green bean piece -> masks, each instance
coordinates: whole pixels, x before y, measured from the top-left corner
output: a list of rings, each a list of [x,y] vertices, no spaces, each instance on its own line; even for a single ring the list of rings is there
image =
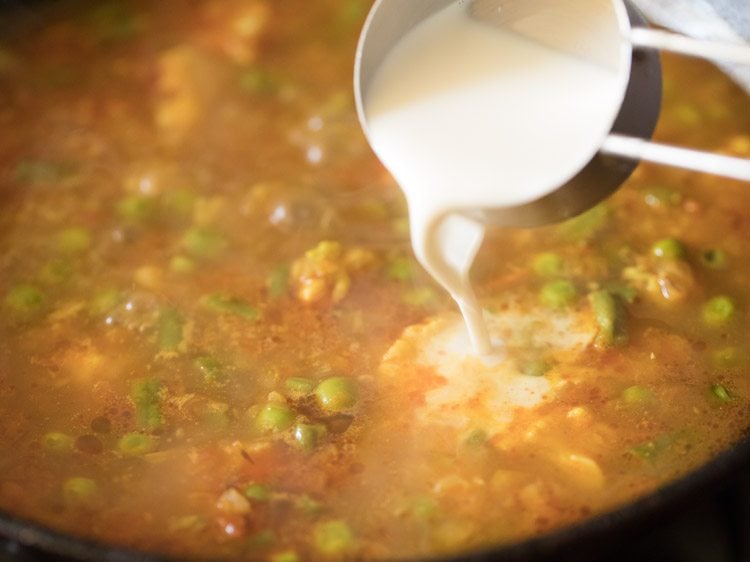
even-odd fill
[[[187,231],[182,240],[182,245],[185,250],[194,257],[203,259],[214,258],[226,248],[227,244],[225,237],[220,233],[210,229],[194,227]]]
[[[729,390],[725,386],[721,384],[713,384],[711,387],[711,391],[712,395],[721,401],[726,403],[732,401],[733,397]]]
[[[314,534],[314,543],[318,551],[325,555],[332,556],[339,556],[345,554],[353,548],[354,544],[354,537],[348,524],[341,520],[332,520],[320,523],[315,527]]]
[[[544,278],[553,278],[562,275],[564,268],[564,263],[562,259],[558,254],[550,252],[535,255],[532,262],[532,268],[537,275]]]
[[[166,352],[177,352],[183,341],[183,332],[184,320],[178,311],[174,309],[166,309],[161,314],[158,321],[158,344],[161,351]]]
[[[250,321],[256,321],[260,319],[261,315],[260,310],[247,302],[237,297],[220,293],[214,293],[202,297],[201,303],[204,307],[217,313],[234,315]]]
[[[279,299],[287,293],[289,285],[289,266],[284,263],[273,268],[266,281],[266,286],[272,299]]]
[[[320,406],[327,411],[336,412],[342,411],[353,407],[357,401],[357,387],[352,379],[345,377],[332,377],[324,380],[319,383],[315,390],[315,394]]]
[[[589,295],[589,299],[599,330],[596,340],[596,343],[604,347],[624,345],[627,341],[626,317],[624,306],[619,298],[610,292],[602,290],[594,292]]]
[[[270,562],[298,562],[301,560],[295,550],[283,550],[285,551],[280,551],[273,554],[270,559]]]
[[[286,430],[293,425],[296,415],[290,407],[285,404],[279,403],[267,403],[260,411],[256,418],[256,425],[262,432],[278,432]]]
[[[700,257],[700,260],[703,266],[709,269],[719,270],[727,268],[728,260],[726,253],[722,250],[718,249],[710,249],[703,252]]]
[[[89,478],[83,477],[73,477],[66,480],[63,485],[63,496],[66,502],[75,506],[92,507],[98,504],[99,496],[99,490],[95,481]]]
[[[175,255],[170,261],[170,270],[176,274],[185,275],[191,273],[195,270],[195,262],[191,259],[183,255]]]
[[[621,397],[626,404],[630,406],[639,406],[637,407],[647,406],[654,403],[655,399],[655,394],[651,389],[638,385],[634,385],[623,390]]]
[[[158,429],[163,426],[164,420],[161,405],[161,397],[164,391],[162,383],[158,380],[154,379],[141,379],[132,383],[130,397],[135,407],[136,413],[136,423],[139,429],[146,430],[153,430]]]
[[[718,328],[725,326],[732,320],[735,314],[735,305],[733,300],[729,296],[721,295],[712,298],[702,307],[702,318],[704,323],[709,327]]]
[[[435,518],[438,513],[438,504],[434,498],[430,496],[423,495],[417,497],[412,501],[411,508],[412,513],[419,521],[429,521]]]
[[[116,209],[117,215],[124,220],[131,223],[139,223],[144,222],[152,217],[156,209],[155,200],[152,198],[139,195],[128,195],[117,202]]]
[[[295,398],[305,396],[311,393],[315,387],[315,383],[311,379],[303,377],[291,377],[285,380],[285,388],[287,394]]]
[[[687,251],[684,245],[680,241],[673,238],[665,238],[654,243],[651,249],[651,252],[655,257],[674,260],[680,260],[685,259],[687,255]]]
[[[568,307],[574,302],[577,296],[577,290],[574,284],[568,280],[557,280],[546,283],[542,288],[539,296],[542,304],[550,308],[556,309],[560,309]]]
[[[32,284],[18,284],[10,289],[6,295],[5,300],[5,304],[16,312],[23,315],[29,315],[41,309],[45,302],[45,296],[43,292]]]
[[[153,451],[155,447],[155,441],[151,436],[140,433],[134,432],[125,435],[118,440],[118,449],[124,456],[141,456]]]
[[[198,369],[203,375],[204,382],[211,384],[223,383],[225,380],[225,375],[222,363],[214,357],[210,356],[202,356],[195,359],[195,364]]]
[[[309,451],[315,448],[323,438],[325,438],[327,431],[324,425],[320,424],[308,424],[300,423],[295,426],[293,434],[295,441],[300,448],[306,451]]]
[[[386,270],[386,274],[389,279],[406,282],[407,281],[412,281],[415,276],[414,268],[411,260],[405,257],[398,257],[387,264]]]
[[[521,373],[527,376],[540,377],[545,375],[551,368],[550,364],[542,358],[537,358],[524,362],[521,367]]]
[[[239,75],[238,84],[241,90],[249,94],[254,95],[270,96],[276,94],[280,87],[278,80],[266,69],[260,67],[256,67],[245,71]]]
[[[59,432],[48,432],[42,439],[42,444],[45,450],[55,453],[72,452],[74,442],[73,438],[66,434]]]
[[[92,238],[91,234],[87,229],[80,227],[71,227],[59,232],[57,236],[57,246],[60,251],[69,254],[78,254],[88,249],[92,242]]]
[[[260,502],[266,502],[270,500],[272,496],[272,492],[270,487],[264,484],[258,483],[251,483],[244,489],[244,496],[253,501]]]

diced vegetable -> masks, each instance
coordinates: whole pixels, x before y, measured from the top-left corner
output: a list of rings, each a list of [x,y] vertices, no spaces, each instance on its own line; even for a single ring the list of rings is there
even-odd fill
[[[20,284],[11,288],[6,295],[5,300],[5,304],[16,312],[25,315],[33,313],[39,310],[44,304],[45,300],[45,296],[43,292],[35,286],[28,284]]]
[[[195,365],[202,374],[205,382],[211,384],[221,383],[224,382],[225,375],[223,366],[219,360],[211,356],[200,356],[195,361]]]
[[[321,424],[306,424],[300,423],[295,426],[293,434],[295,441],[300,448],[307,451],[312,450],[325,436],[327,432],[326,428]]]
[[[421,521],[428,521],[434,519],[438,513],[438,505],[435,499],[430,496],[423,495],[413,499],[411,506],[411,511],[415,518]]]
[[[75,268],[69,259],[62,258],[64,259],[54,259],[46,263],[40,271],[39,276],[40,281],[46,284],[53,285],[58,285],[69,281],[75,272]]]
[[[722,402],[729,402],[733,399],[732,395],[728,389],[724,385],[720,384],[713,384],[711,387],[711,394]]]
[[[589,294],[589,300],[597,323],[599,327],[599,332],[597,336],[597,343],[605,347],[622,345],[627,342],[626,316],[623,304],[617,296],[608,291],[597,291]]]
[[[546,278],[554,278],[562,275],[564,267],[564,263],[562,259],[558,254],[550,252],[545,252],[534,256],[532,263],[532,267],[535,273],[541,277]]]
[[[15,173],[15,180],[33,184],[41,184],[57,182],[71,175],[74,171],[73,167],[67,164],[53,162],[42,160],[23,160],[16,166]]]
[[[266,502],[270,500],[272,496],[272,492],[269,486],[259,483],[252,483],[247,486],[244,491],[244,495],[249,499],[256,502]]]
[[[356,385],[352,379],[345,377],[332,377],[324,380],[319,383],[315,390],[315,394],[321,407],[326,410],[336,412],[346,410],[354,406],[357,401],[357,389]]]
[[[158,345],[162,352],[175,352],[179,350],[183,340],[183,332],[184,320],[178,311],[174,309],[166,309],[161,313],[158,323]]]
[[[687,255],[687,251],[684,245],[680,241],[673,238],[665,238],[654,243],[651,249],[652,254],[658,258],[671,259],[684,259]]]
[[[646,204],[652,207],[675,207],[681,204],[683,199],[681,193],[665,186],[659,185],[650,186],[645,192],[644,197]]]
[[[66,434],[59,432],[50,432],[45,435],[42,440],[42,444],[45,450],[56,453],[69,452],[73,449],[73,438]]]
[[[638,385],[634,385],[625,389],[622,393],[622,400],[628,405],[641,407],[651,405],[655,400],[655,395],[653,391],[646,387]]]
[[[136,432],[132,433],[129,433],[120,438],[118,442],[118,448],[121,453],[127,456],[141,456],[150,452],[155,448],[155,441],[151,436]]]
[[[285,550],[272,554],[270,560],[272,562],[299,562],[300,559],[297,553],[293,550]]]
[[[96,506],[99,502],[99,490],[95,481],[89,478],[83,477],[73,477],[66,480],[63,485],[63,496],[66,502],[74,506],[78,506],[91,508]]]
[[[700,260],[703,266],[710,269],[714,269],[718,270],[726,268],[728,263],[728,259],[726,253],[720,249],[710,249],[703,252],[700,257]]]
[[[474,429],[466,436],[464,440],[464,444],[470,447],[477,447],[483,445],[487,442],[488,438],[487,432],[482,429]]]
[[[711,356],[712,363],[719,368],[729,369],[734,368],[742,364],[746,361],[747,357],[740,349],[735,346],[728,346],[717,350],[712,353]]]
[[[155,200],[152,198],[139,195],[129,195],[118,201],[116,208],[117,213],[123,220],[134,223],[139,223],[148,220],[154,213],[156,209]]]
[[[311,393],[315,387],[315,383],[311,379],[303,377],[291,377],[285,380],[285,388],[288,394],[293,397],[300,397]]]
[[[561,235],[566,238],[572,241],[584,241],[592,238],[606,227],[611,215],[609,207],[606,203],[602,203],[580,215],[561,224],[558,228]]]
[[[544,305],[554,309],[560,309],[568,307],[574,302],[577,297],[577,290],[573,282],[566,280],[556,280],[548,283],[543,286],[540,292],[540,300]]]
[[[214,258],[226,248],[227,242],[224,236],[219,232],[206,228],[194,227],[187,231],[182,240],[182,245],[185,250],[193,256],[199,258]]]
[[[238,80],[238,84],[241,90],[253,95],[271,96],[277,93],[280,87],[279,82],[268,70],[260,67],[255,67],[241,73]]]
[[[289,268],[286,264],[282,264],[275,267],[268,276],[266,283],[270,296],[275,299],[279,298],[287,293],[289,286],[289,276],[290,272]]]
[[[551,368],[550,364],[545,360],[541,358],[524,361],[521,366],[521,371],[524,375],[536,377],[544,376]]]
[[[350,528],[346,522],[339,520],[333,520],[324,522],[318,524],[314,531],[314,543],[318,551],[325,555],[332,556],[340,556],[351,550],[354,545],[354,538]]]
[[[663,435],[652,440],[643,443],[636,446],[631,449],[631,452],[642,459],[651,461],[655,459],[673,444],[675,439],[673,435]]]
[[[135,407],[136,413],[136,424],[140,429],[149,431],[157,429],[163,426],[164,420],[161,405],[161,397],[164,390],[161,381],[154,379],[142,379],[132,383],[130,397]]]
[[[296,415],[294,411],[288,406],[282,403],[267,403],[260,411],[256,418],[256,425],[261,431],[268,432],[278,432],[287,429],[293,425]]]
[[[110,288],[106,289],[102,289],[96,292],[90,304],[91,311],[95,314],[106,314],[110,312],[119,304],[123,301],[123,295],[117,289]]]
[[[193,272],[195,268],[195,262],[191,259],[182,255],[178,255],[173,257],[170,261],[170,270],[175,273],[183,275],[188,274]]]
[[[87,229],[80,227],[71,227],[59,232],[57,236],[57,246],[60,251],[69,254],[78,254],[88,249],[92,241],[91,233]]]
[[[386,271],[387,276],[391,279],[399,281],[409,281],[413,280],[415,274],[411,260],[404,257],[393,259],[387,266]]]
[[[725,326],[732,320],[735,314],[735,305],[733,300],[729,296],[722,295],[711,298],[702,308],[702,318],[704,323],[709,327],[718,328]]]
[[[234,315],[252,321],[260,320],[261,315],[260,310],[243,300],[237,297],[220,293],[213,293],[205,296],[201,299],[201,304],[205,307],[215,312]]]

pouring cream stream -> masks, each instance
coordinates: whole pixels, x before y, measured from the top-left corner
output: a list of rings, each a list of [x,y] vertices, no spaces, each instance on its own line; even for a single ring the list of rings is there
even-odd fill
[[[422,266],[453,296],[463,315],[476,354],[492,354],[492,346],[480,306],[469,280],[470,269],[485,234],[485,225],[472,217],[472,212],[487,208],[520,205],[540,198],[581,169],[591,159],[601,139],[608,132],[610,112],[618,100],[618,79],[613,71],[471,19],[462,3],[457,1],[415,27],[393,48],[375,77],[364,108],[370,142],[377,155],[399,183],[408,201],[413,249]]]

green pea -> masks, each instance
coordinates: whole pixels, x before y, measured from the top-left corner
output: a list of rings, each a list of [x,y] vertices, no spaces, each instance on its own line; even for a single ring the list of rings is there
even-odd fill
[[[682,202],[682,194],[668,187],[657,185],[648,188],[644,195],[644,200],[646,204],[652,207],[677,206]]]
[[[712,353],[711,356],[712,363],[719,368],[728,369],[736,367],[742,364],[746,358],[743,352],[741,352],[736,346],[728,346],[717,350]]]
[[[270,559],[270,562],[299,562],[300,559],[297,553],[293,550],[285,550],[273,554]]]
[[[414,279],[415,273],[412,263],[408,258],[400,257],[393,260],[387,265],[386,272],[387,277],[393,280],[402,281],[410,281]]]
[[[238,82],[240,89],[252,95],[273,95],[279,90],[280,85],[277,79],[268,71],[260,67],[256,67],[240,74]]]
[[[294,411],[285,404],[277,403],[269,403],[264,406],[256,417],[256,424],[261,431],[268,432],[279,432],[291,427],[296,416]]]
[[[259,483],[252,483],[247,486],[244,491],[244,495],[249,499],[258,502],[266,502],[270,500],[272,495],[272,492],[269,486]]]
[[[351,550],[354,544],[354,540],[352,532],[348,524],[341,520],[333,520],[320,523],[315,527],[314,534],[314,543],[318,551],[325,555],[334,556],[341,555]]]
[[[568,280],[556,280],[548,283],[543,286],[540,292],[540,300],[545,306],[556,309],[561,309],[571,305],[575,300],[577,296],[577,290],[574,284]]]
[[[710,327],[718,328],[726,325],[731,321],[735,314],[735,305],[733,300],[729,296],[721,295],[711,299],[703,306],[702,313],[703,322]]]
[[[687,256],[687,251],[684,245],[679,241],[673,238],[661,239],[652,245],[651,252],[653,255],[659,258],[676,260],[683,259]]]
[[[48,451],[56,453],[67,452],[72,450],[74,441],[72,437],[60,432],[49,432],[42,439],[42,446]]]
[[[141,456],[154,450],[155,444],[154,440],[151,436],[135,432],[133,433],[129,433],[120,438],[117,445],[120,452],[127,456]]]
[[[700,257],[701,263],[706,267],[710,269],[715,269],[717,270],[726,268],[728,261],[726,254],[723,250],[717,249],[710,249],[703,252]]]
[[[626,316],[623,304],[618,296],[609,291],[602,290],[590,294],[589,299],[596,321],[599,327],[599,331],[596,342],[603,347],[622,345],[627,341]]]
[[[355,383],[350,378],[344,377],[332,377],[324,380],[319,383],[315,390],[315,394],[321,407],[326,410],[336,412],[345,410],[354,406],[357,401],[357,389]]]
[[[260,310],[247,302],[237,297],[220,293],[214,293],[202,297],[200,302],[204,307],[217,313],[235,315],[250,321],[260,320],[261,314]]]
[[[315,384],[311,379],[303,377],[293,377],[286,379],[285,384],[286,393],[294,397],[301,397],[309,394],[313,391]]]
[[[6,295],[5,300],[6,305],[18,313],[23,314],[30,314],[35,312],[41,308],[45,301],[45,296],[43,292],[35,286],[28,284],[20,284],[11,288]]]
[[[92,241],[91,233],[87,229],[80,227],[71,227],[59,232],[57,236],[57,246],[60,251],[70,254],[78,254],[88,249]]]
[[[652,404],[655,400],[655,394],[651,389],[638,385],[634,385],[623,390],[621,397],[625,403],[632,406],[646,406]]]
[[[71,504],[87,507],[94,507],[98,502],[98,487],[95,481],[89,478],[81,477],[73,477],[66,480],[63,485],[63,494],[65,501]]]
[[[153,198],[136,195],[129,195],[117,202],[116,211],[119,217],[128,222],[134,223],[138,223],[146,221],[154,214],[155,208],[155,202]]]
[[[540,277],[549,278],[559,277],[563,273],[564,263],[561,257],[557,254],[550,252],[546,252],[544,253],[538,254],[533,258],[532,267],[535,273]]]
[[[67,259],[53,259],[45,264],[40,271],[39,278],[42,282],[51,285],[58,285],[69,281],[75,272],[75,268],[71,262]]]
[[[524,362],[521,367],[521,372],[527,376],[540,377],[545,375],[549,371],[551,367],[548,362],[543,359],[540,358],[534,359]]]
[[[171,271],[178,274],[183,275],[188,274],[193,272],[195,268],[195,262],[191,259],[183,255],[178,255],[171,258],[169,267]]]
[[[98,290],[95,294],[90,304],[90,310],[95,314],[106,314],[110,312],[119,304],[123,301],[123,295],[117,289],[109,288]]]
[[[186,251],[195,257],[200,258],[211,258],[215,257],[225,249],[227,245],[226,239],[221,233],[205,228],[194,227],[187,231],[182,240],[182,244]]]
[[[712,395],[721,401],[726,403],[732,401],[733,397],[729,390],[724,386],[720,384],[713,384],[711,387],[711,391]]]
[[[316,445],[324,438],[327,433],[326,427],[321,424],[304,424],[300,423],[295,426],[293,436],[298,446],[304,450],[309,451],[315,448]]]

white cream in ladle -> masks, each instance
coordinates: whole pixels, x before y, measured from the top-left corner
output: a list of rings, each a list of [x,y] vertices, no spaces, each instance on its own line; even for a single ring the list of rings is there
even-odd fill
[[[489,27],[470,18],[461,2],[456,2],[419,24],[394,47],[374,77],[364,107],[371,146],[404,190],[409,205],[412,243],[416,256],[433,277],[447,289],[460,306],[476,353],[488,354],[493,351],[480,306],[470,284],[469,272],[484,235],[485,225],[471,217],[473,211],[491,207],[514,206],[541,198],[563,178],[574,176],[593,157],[611,124],[611,115],[623,92],[618,73],[544,46],[507,31]]]

